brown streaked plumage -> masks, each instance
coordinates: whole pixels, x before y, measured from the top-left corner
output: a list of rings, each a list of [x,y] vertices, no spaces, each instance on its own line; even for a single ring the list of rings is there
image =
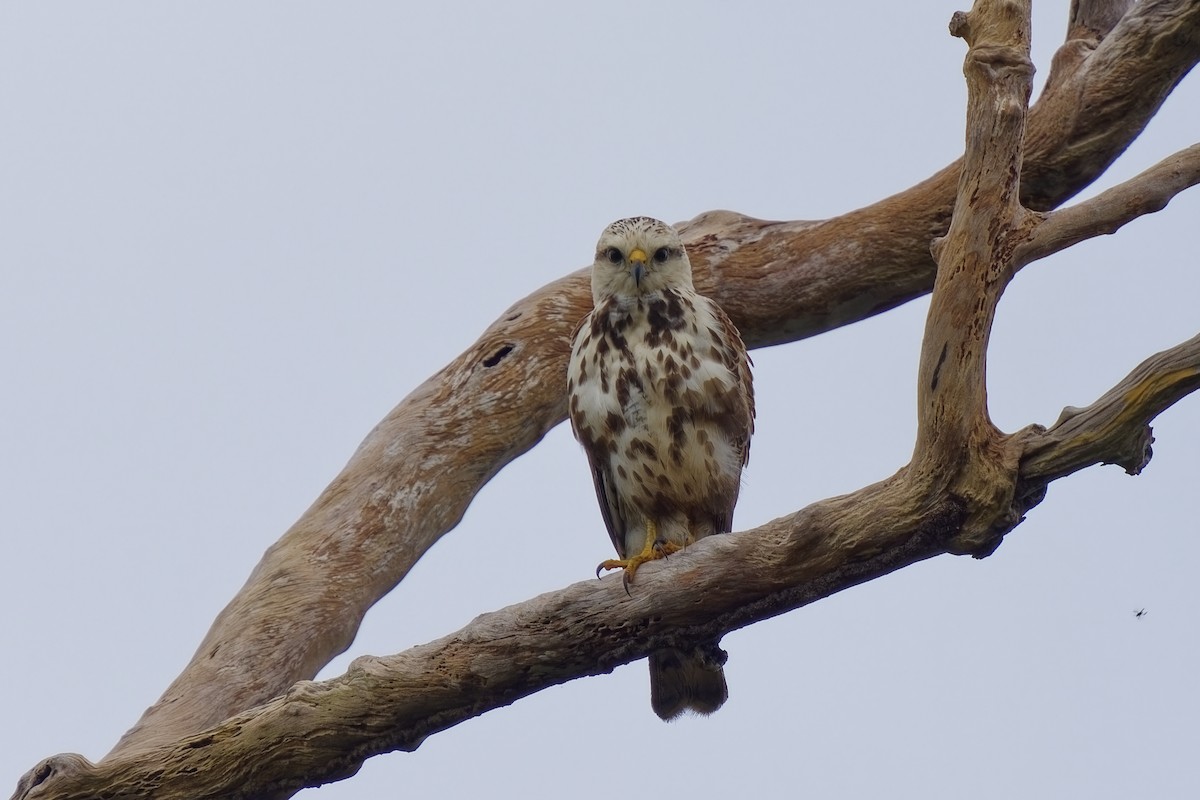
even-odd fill
[[[623,568],[626,590],[641,563],[668,555],[705,536],[730,531],[753,426],[754,402],[749,358],[736,328],[716,303],[695,292],[686,251],[674,229],[656,219],[637,217],[613,222],[598,241],[592,279],[594,308],[575,331],[568,371],[569,418],[588,457],[603,518],[620,559],[603,562],[597,570]],[[687,710],[712,714],[728,696],[723,670],[725,655],[715,641],[684,651],[670,648],[650,655],[651,703],[658,716],[670,720]]]

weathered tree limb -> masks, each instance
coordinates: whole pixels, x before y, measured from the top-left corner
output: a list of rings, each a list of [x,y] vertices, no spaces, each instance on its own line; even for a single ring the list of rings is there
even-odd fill
[[[1098,235],[1114,233],[1126,224],[1143,215],[1161,210],[1180,192],[1200,182],[1200,143],[1172,155],[1132,179],[1105,191],[1086,202],[1060,209],[1047,215],[1045,221],[1037,226],[1028,240],[1018,244],[1014,257],[1020,266],[1028,264]]]
[[[1112,30],[1133,4],[1133,0],[1072,0],[1068,21],[1068,30],[1078,32],[1073,35],[1069,32],[1067,38],[1072,39],[1088,36],[1100,36]]]
[[[665,646],[712,638],[946,551],[986,555],[1043,495],[1046,483],[1097,462],[1116,462],[1135,472],[1148,459],[1149,423],[1161,410],[1200,386],[1200,336],[1148,360],[1088,409],[1069,409],[1050,431],[1033,426],[1010,436],[995,430],[987,416],[985,381],[987,342],[996,305],[1008,280],[1020,266],[1072,240],[1109,231],[1136,212],[1115,198],[1139,196],[1138,185],[1157,181],[1162,164],[1126,184],[1056,216],[1026,212],[1017,197],[1030,69],[1028,61],[1028,1],[980,0],[972,14],[956,18],[956,31],[968,39],[969,142],[952,226],[935,248],[940,265],[919,366],[919,426],[913,462],[891,478],[847,496],[832,498],[740,535],[711,538],[639,574],[639,591],[629,598],[615,579],[584,582],[478,618],[460,632],[395,656],[358,659],[344,676],[322,683],[299,683],[283,696],[179,741],[115,753],[96,766],[74,754],[46,759],[23,779],[16,797],[154,796],[158,798],[286,796],[297,788],[349,776],[370,754],[417,747],[427,735],[551,685],[606,671]],[[488,390],[487,375],[526,340],[489,340],[485,334],[475,371],[441,373],[481,382],[458,391]],[[1133,206],[1138,214],[1160,209],[1171,194]],[[419,398],[438,391],[437,383],[418,391]],[[1191,183],[1175,180],[1171,195]]]
[[[948,551],[968,512],[957,500],[904,496],[898,476],[847,496],[825,500],[750,531],[705,540],[673,558],[644,567],[633,597],[625,595],[619,579],[587,580],[480,617],[456,633],[393,656],[358,658],[344,675],[320,683],[300,682],[284,695],[197,734],[142,752],[109,757],[97,765],[73,753],[48,758],[26,775],[13,798],[71,800],[101,796],[154,797],[158,800],[287,796],[299,788],[347,778],[372,754],[416,749],[427,736],[548,687],[580,677],[603,674],[669,644],[710,639]],[[1149,451],[1139,447],[1152,419],[1173,402],[1200,388],[1200,340],[1200,335],[1145,362],[1087,409],[1067,409],[1062,420],[1048,430],[1027,429],[1014,498],[1018,508],[1037,504],[1048,482],[1097,463],[1126,463],[1135,449],[1143,463]]]
[[[310,677],[351,642],[365,611],[399,582],[424,551],[456,525],[472,496],[506,464],[531,447],[565,415],[563,376],[569,332],[589,303],[585,275],[575,272],[512,306],[469,350],[413,392],[371,432],[339,476],[263,558],[243,588],[217,618],[189,665],[110,754],[126,755],[178,739],[276,695],[297,680]],[[863,209],[823,222],[763,222],[729,212],[707,213],[682,226],[701,289],[723,303],[752,347],[791,341],[875,314],[930,291],[934,273],[927,242],[946,231],[959,174],[956,163],[909,190]],[[1074,27],[1055,64],[1054,79],[1030,115],[1021,192],[1028,206],[1051,208],[1089,184],[1135,138],[1173,87],[1200,57],[1200,1],[1153,0],[1135,5],[1106,36],[1103,22]]]
[[[1027,443],[1020,468],[1021,480],[1031,485],[1044,484],[1095,464],[1117,464],[1132,475],[1139,474],[1150,459],[1153,437],[1148,423],[1161,412],[1200,387],[1200,334],[1190,340],[1148,358],[1116,386],[1086,408],[1066,407],[1053,426],[1034,437]]]
[[[1019,198],[1022,157],[1033,70],[1030,54],[1030,0],[977,0],[971,13],[957,12],[949,25],[952,34],[966,39],[970,47],[964,67],[968,90],[967,142],[952,221],[946,236],[935,241],[932,249],[938,268],[923,338],[918,373],[918,425],[916,447],[906,474],[929,496],[948,496],[962,502],[967,514],[949,546],[951,552],[986,556],[1021,518],[1024,508],[1013,512],[1016,475],[1021,453],[1021,437],[1004,435],[992,424],[986,404],[986,355],[996,308],[1017,267],[1012,257],[1016,242],[1026,239],[1037,218],[1022,206]]]
[[[1104,2],[1080,4],[1074,8],[1083,16],[1073,16],[1066,43],[1054,56],[1045,90],[1031,113],[1025,148],[1026,169],[1020,198],[1028,209],[1047,211],[1069,198],[1054,193],[1053,187],[1062,182],[1084,188],[1080,179],[1101,174],[1133,140],[1128,125],[1143,127],[1185,73],[1175,74],[1169,63],[1200,45],[1200,33],[1194,17],[1200,10],[1195,0],[1178,4],[1169,0],[1147,0],[1131,5],[1110,32],[1097,42],[1093,27],[1110,24],[1116,5],[1103,11]],[[1088,78],[1092,73],[1105,74],[1108,80],[1137,82],[1139,89],[1125,100],[1110,106],[1105,90]],[[1044,114],[1058,121],[1050,128],[1039,123]],[[1045,137],[1064,137],[1065,146],[1057,147]],[[1093,136],[1107,144],[1094,149],[1087,143]],[[1155,32],[1151,33],[1143,28],[1149,23]],[[1050,157],[1042,156],[1047,150],[1055,154]]]

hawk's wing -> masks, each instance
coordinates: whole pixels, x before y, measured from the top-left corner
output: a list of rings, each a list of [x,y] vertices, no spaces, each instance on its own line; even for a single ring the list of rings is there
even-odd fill
[[[741,467],[748,463],[751,437],[754,429],[755,408],[751,366],[752,362],[736,327],[721,307],[709,298],[705,297],[715,318],[721,327],[719,334],[721,359],[736,381],[730,390],[709,399],[714,420],[729,438],[742,452]],[[727,533],[731,531],[734,508],[737,502],[740,488],[740,480],[728,496],[720,498],[713,521],[716,532]]]
[[[743,466],[748,464],[751,438],[754,430],[755,402],[751,369],[752,361],[738,330],[720,306],[713,302],[718,318],[722,324],[727,340],[733,350],[737,366],[735,371],[744,401],[745,411],[740,415],[739,432],[743,442]]]
[[[626,558],[625,537],[628,526],[626,513],[612,482],[609,453],[615,446],[614,442],[606,439],[606,434],[577,427],[575,413],[567,413],[573,433],[585,451],[593,477],[598,502],[606,528],[620,558]],[[593,315],[588,313],[578,324],[572,335],[572,358],[574,358],[574,343],[578,341],[581,330],[592,323]]]
[[[626,558],[625,538],[627,527],[627,519],[618,495],[612,488],[610,471],[607,464],[599,466],[591,448],[584,445],[592,470],[595,487],[603,519],[619,558]]]

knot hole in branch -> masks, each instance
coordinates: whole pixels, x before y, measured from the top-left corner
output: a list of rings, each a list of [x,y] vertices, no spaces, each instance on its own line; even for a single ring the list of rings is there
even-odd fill
[[[514,345],[507,343],[502,346],[494,353],[483,361],[484,366],[490,368],[497,366],[501,361],[513,351]]]

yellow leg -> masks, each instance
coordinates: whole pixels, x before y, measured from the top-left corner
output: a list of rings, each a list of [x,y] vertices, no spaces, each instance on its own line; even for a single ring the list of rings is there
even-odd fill
[[[597,577],[603,570],[624,569],[623,584],[627,592],[637,570],[644,563],[666,557],[670,554],[681,550],[682,546],[674,542],[660,541],[657,534],[657,527],[652,520],[646,520],[646,534],[642,550],[638,554],[622,559],[612,559],[602,562],[597,568]]]

